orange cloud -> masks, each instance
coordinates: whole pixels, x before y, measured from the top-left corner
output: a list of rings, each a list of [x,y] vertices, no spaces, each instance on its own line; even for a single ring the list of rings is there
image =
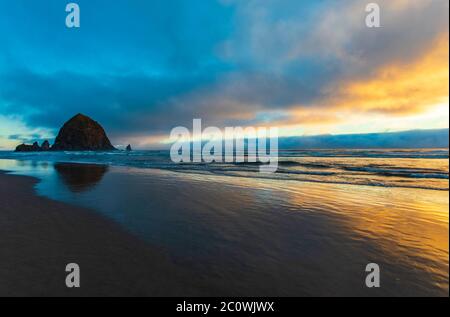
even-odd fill
[[[429,108],[448,100],[449,92],[449,33],[441,35],[427,53],[417,59],[413,63],[405,64],[398,63],[386,65],[376,72],[374,77],[364,80],[347,82],[331,90],[336,90],[334,96],[324,102],[327,106],[337,107],[339,109],[349,109],[353,112],[387,113],[393,115],[405,115],[423,112]]]
[[[311,134],[330,133],[343,133],[389,131],[423,128],[430,129],[448,127],[449,75],[449,35],[448,31],[437,38],[426,52],[411,62],[396,62],[386,64],[377,71],[363,78],[342,81],[328,88],[326,92],[328,97],[313,105],[303,105],[293,106],[287,113],[287,118],[271,121],[269,126],[278,126],[286,130],[288,134],[294,134],[298,132]]]

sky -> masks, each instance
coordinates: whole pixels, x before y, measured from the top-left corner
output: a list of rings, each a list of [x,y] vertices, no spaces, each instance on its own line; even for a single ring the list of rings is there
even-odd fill
[[[65,7],[69,0],[0,0],[0,149],[12,149],[19,143],[54,138],[62,124],[77,113],[83,113],[100,122],[105,128],[114,145],[133,144],[135,148],[152,148],[168,140],[172,127],[183,126],[192,129],[192,119],[201,118],[204,126],[279,126],[281,136],[390,132],[417,129],[449,128],[449,0],[377,0],[381,10],[381,28],[368,28],[365,23],[367,1],[361,0],[188,0],[79,0],[81,28],[67,28]]]

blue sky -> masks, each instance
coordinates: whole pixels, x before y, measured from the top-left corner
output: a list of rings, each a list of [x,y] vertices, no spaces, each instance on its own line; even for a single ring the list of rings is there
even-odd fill
[[[383,27],[375,30],[365,27],[365,1],[228,0],[212,1],[78,0],[81,11],[81,29],[68,29],[65,25],[65,7],[69,0],[0,0],[0,148],[10,148],[19,142],[53,137],[63,122],[79,112],[89,115],[104,125],[114,144],[134,143],[139,147],[152,146],[167,137],[174,126],[191,126],[193,118],[202,118],[204,123],[222,127],[230,125],[279,125],[284,135],[397,131],[413,128],[448,128],[448,90],[438,83],[448,80],[448,21],[448,0],[380,1]],[[435,69],[445,69],[447,74],[429,75],[422,72],[425,66],[433,74]],[[427,61],[439,59],[437,66]],[[384,92],[378,95],[372,94],[374,90]],[[405,85],[396,85],[403,80]]]

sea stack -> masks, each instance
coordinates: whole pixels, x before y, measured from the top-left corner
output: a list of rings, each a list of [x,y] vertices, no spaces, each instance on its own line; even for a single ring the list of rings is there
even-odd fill
[[[15,151],[18,152],[36,152],[41,151],[41,148],[36,141],[35,143],[34,141],[33,145],[22,144],[17,146]]]
[[[77,114],[63,125],[59,132],[51,149],[54,151],[105,151],[116,150],[111,143],[101,125],[90,118],[82,114]]]
[[[50,149],[50,145],[48,141],[49,140],[45,140],[42,144],[41,147],[41,151],[49,151]]]
[[[59,132],[54,145],[50,147],[49,141],[45,140],[40,147],[36,141],[33,145],[21,144],[16,147],[16,152],[27,152],[50,151],[105,151],[116,150],[112,145],[101,125],[90,118],[82,114],[77,114],[63,125]]]
[[[130,144],[126,147],[126,151],[129,151],[127,152],[132,151],[132,148]]]

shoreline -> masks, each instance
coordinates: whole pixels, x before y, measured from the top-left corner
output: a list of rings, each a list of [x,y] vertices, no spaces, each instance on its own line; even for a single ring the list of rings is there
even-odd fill
[[[311,184],[332,185],[355,186],[373,188],[401,189],[410,190],[421,190],[430,191],[449,192],[450,190],[449,188],[436,188],[420,186],[409,186],[378,184],[363,184],[339,181],[324,181],[309,179],[303,179],[299,180],[295,179],[281,179],[266,177],[257,176],[253,179],[266,180],[270,180],[286,182],[311,183]],[[68,164],[90,165],[105,166],[119,168],[133,168],[145,170],[165,171],[166,172],[179,173],[189,175],[206,175],[201,173],[188,173],[181,171],[177,170],[173,170],[156,167],[136,167],[134,166],[130,167],[121,165],[107,164],[99,162],[80,162],[62,161],[57,163]],[[219,175],[210,174],[206,176],[216,176],[233,178],[237,177],[238,178],[243,177],[238,175],[229,175],[225,174]],[[0,173],[11,173],[14,171],[4,170],[0,169]]]
[[[123,230],[120,226],[88,209],[74,206],[38,196],[33,187],[39,181],[34,177],[11,175],[0,170],[0,259],[0,296],[197,296],[207,294],[194,288],[193,277],[177,268],[164,252],[152,247]],[[65,284],[66,273],[65,266],[73,261],[80,266],[81,287],[68,289]]]
[[[300,156],[292,158],[288,155],[279,161],[280,168],[276,173],[262,174],[246,163],[232,166],[218,164],[205,167],[201,164],[182,164],[168,163],[166,154],[160,155],[159,151],[144,151],[136,156],[127,154],[113,155],[92,155],[88,152],[79,154],[62,152],[61,156],[46,155],[42,156],[38,155],[30,157],[18,155],[9,155],[2,156],[0,150],[0,170],[9,170],[8,161],[26,164],[27,161],[37,165],[45,162],[57,164],[101,165],[113,168],[134,168],[144,170],[159,170],[188,175],[204,175],[234,177],[247,177],[264,180],[278,180],[282,182],[292,182],[337,185],[364,186],[378,188],[396,188],[448,192],[448,149],[441,149],[447,152],[447,159],[435,157],[382,157],[338,156],[334,157],[320,156]],[[142,164],[148,160],[150,164]]]

